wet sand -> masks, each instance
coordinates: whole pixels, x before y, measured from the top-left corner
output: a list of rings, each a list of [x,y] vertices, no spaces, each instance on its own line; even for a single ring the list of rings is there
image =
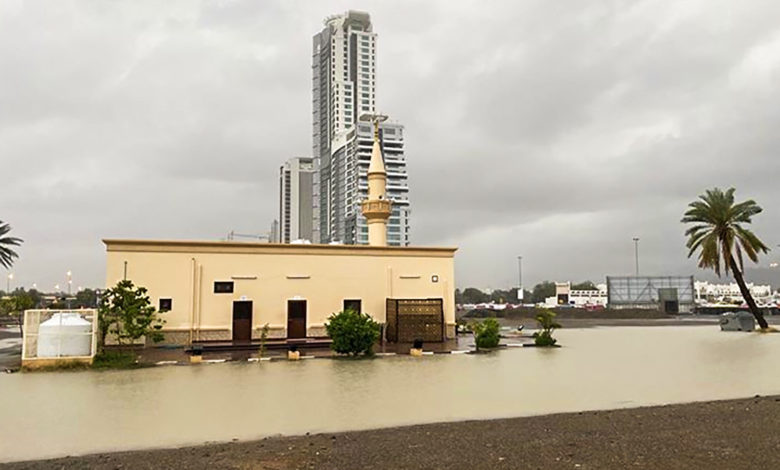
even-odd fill
[[[626,468],[665,469],[721,469],[780,468],[780,396],[603,411],[595,411],[520,418],[433,424],[353,432],[270,438],[257,441],[210,444],[194,447],[102,454],[0,465],[8,469],[80,469],[84,468],[107,469],[127,468],[140,469],[186,468],[191,469],[395,469],[491,469],[622,469]]]

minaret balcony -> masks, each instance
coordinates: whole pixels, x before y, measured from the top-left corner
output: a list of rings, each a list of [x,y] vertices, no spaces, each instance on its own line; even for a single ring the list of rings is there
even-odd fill
[[[362,202],[362,213],[365,218],[388,218],[392,210],[392,201],[383,199],[379,199],[377,200],[366,200]]]

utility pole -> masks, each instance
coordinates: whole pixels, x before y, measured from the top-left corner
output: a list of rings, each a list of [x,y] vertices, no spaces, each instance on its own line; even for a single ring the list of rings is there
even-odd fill
[[[639,262],[638,247],[638,243],[640,239],[638,237],[634,237],[633,239],[635,246],[635,267],[636,275],[638,278],[639,274]]]
[[[517,297],[520,301],[524,300],[523,298],[523,294],[522,271],[522,256],[517,256],[518,262],[518,276],[519,280],[518,285],[518,292]]]

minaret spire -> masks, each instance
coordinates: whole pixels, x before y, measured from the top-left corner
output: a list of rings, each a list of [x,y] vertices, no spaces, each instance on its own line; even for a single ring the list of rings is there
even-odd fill
[[[390,216],[392,208],[392,202],[386,198],[386,174],[379,137],[379,123],[387,119],[387,116],[372,114],[363,114],[360,120],[371,121],[374,127],[374,139],[371,158],[368,170],[368,198],[362,202],[362,212],[367,221],[368,227],[368,241],[370,246],[387,246],[387,220]]]

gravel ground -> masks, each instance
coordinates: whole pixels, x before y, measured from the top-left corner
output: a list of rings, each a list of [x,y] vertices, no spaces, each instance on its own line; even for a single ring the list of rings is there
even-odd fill
[[[334,469],[342,470],[391,469],[501,470],[506,469],[761,469],[780,468],[780,396],[723,401],[495,420],[446,423],[343,433],[271,438],[258,441],[215,444],[184,448],[126,452],[1,465],[9,469],[81,469],[85,468],[108,469],[130,468],[135,469],[181,468],[196,469]]]

